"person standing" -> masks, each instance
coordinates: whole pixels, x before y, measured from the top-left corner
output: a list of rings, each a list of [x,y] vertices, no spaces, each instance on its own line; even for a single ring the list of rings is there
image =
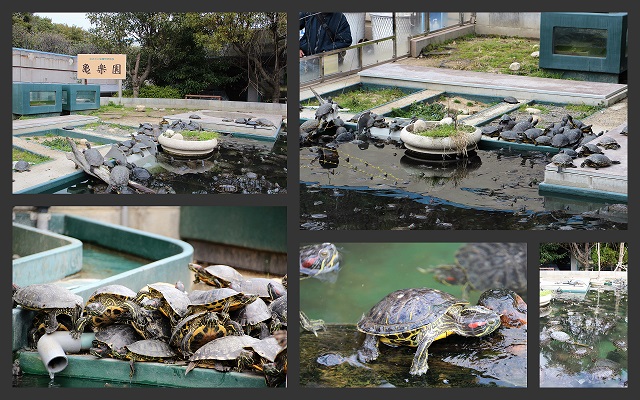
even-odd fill
[[[304,29],[304,32],[300,39],[300,56],[301,58],[306,56],[348,47],[352,44],[352,39],[350,26],[344,14],[337,12],[320,12],[314,13],[300,12],[300,30]]]

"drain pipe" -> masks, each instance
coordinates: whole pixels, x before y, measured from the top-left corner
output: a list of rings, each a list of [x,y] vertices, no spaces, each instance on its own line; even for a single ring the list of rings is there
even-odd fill
[[[55,373],[62,371],[67,367],[68,361],[66,353],[77,353],[83,350],[88,350],[92,345],[92,343],[95,338],[95,333],[82,333],[80,338],[74,339],[68,331],[57,331],[50,334],[43,335],[37,342],[37,350],[48,372],[51,379],[53,379]]]
[[[51,218],[51,214],[48,213],[48,211],[49,207],[37,207],[36,214],[36,228],[44,230],[49,230],[49,221]]]

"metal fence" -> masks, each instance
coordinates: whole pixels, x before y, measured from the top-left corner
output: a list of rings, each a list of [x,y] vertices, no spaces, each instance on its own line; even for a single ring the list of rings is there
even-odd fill
[[[424,35],[448,28],[473,23],[475,19],[475,13],[452,12],[450,13],[434,12],[374,13],[369,13],[371,24],[371,40],[364,39],[365,13],[345,13],[351,26],[354,43],[351,47],[321,53],[300,58],[300,85],[322,82],[327,79],[354,73],[371,66],[408,56],[410,52],[410,40],[415,37]]]

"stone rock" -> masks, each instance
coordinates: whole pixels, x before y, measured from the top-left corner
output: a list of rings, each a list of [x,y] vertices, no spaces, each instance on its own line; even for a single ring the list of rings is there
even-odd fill
[[[539,58],[539,51],[536,51],[532,52],[530,56],[534,58]]]
[[[509,67],[510,70],[515,71],[519,70],[521,66],[520,63],[516,62],[513,62]]]
[[[415,121],[413,125],[413,133],[418,133],[427,130],[427,125],[425,121],[420,119],[419,119]]]
[[[453,118],[449,117],[444,117],[443,119],[439,121],[441,125],[442,124],[445,124],[450,125],[454,123]]]
[[[135,107],[135,111],[140,112],[144,112],[146,108],[144,105],[136,105]]]
[[[541,112],[541,110],[536,108],[526,108],[525,111],[530,114],[540,114]]]

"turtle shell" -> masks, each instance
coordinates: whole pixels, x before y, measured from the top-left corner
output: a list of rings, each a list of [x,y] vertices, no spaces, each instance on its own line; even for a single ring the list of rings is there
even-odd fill
[[[252,346],[261,340],[247,335],[232,335],[214,339],[199,349],[190,357],[189,361],[210,360],[234,360],[238,358],[242,352],[243,348]]]
[[[250,346],[257,354],[265,360],[269,362],[274,362],[276,358],[280,353],[287,348],[280,346],[277,339],[272,335],[258,341]]]
[[[247,295],[230,288],[217,288],[204,291],[202,290],[193,290],[188,296],[190,303],[188,307],[190,313],[205,310],[218,311],[222,311],[226,308],[230,311],[240,308],[253,301],[259,296],[255,295]]]
[[[161,302],[158,308],[164,315],[175,320],[179,319],[185,315],[190,301],[188,295],[171,285],[163,283],[156,283],[152,284],[148,284],[138,295],[137,299],[144,305],[143,302],[145,298],[160,299]]]
[[[496,312],[500,315],[502,325],[506,327],[518,327],[527,324],[527,305],[521,297],[513,290],[501,288],[487,290],[481,294],[479,299],[478,304]]]
[[[126,358],[138,360],[158,360],[168,358],[173,358],[177,355],[171,348],[167,342],[153,339],[144,339],[132,343],[123,347],[128,351]]]
[[[90,164],[88,165],[95,167],[100,166],[104,162],[104,158],[103,156],[97,149],[91,148],[89,143],[87,143],[87,147],[88,148],[83,151],[86,161]]]
[[[269,291],[269,285],[271,285],[276,292],[282,292],[286,290],[282,284],[272,279],[267,278],[253,277],[255,278],[244,279],[232,282],[229,287],[239,292],[249,295],[255,294],[264,299],[271,299],[271,294]]]
[[[169,343],[173,346],[179,348],[184,357],[192,356],[193,352],[212,340],[231,334],[242,333],[241,327],[234,322],[213,311],[203,311],[198,313],[187,316],[180,320],[173,331]]]
[[[131,325],[123,324],[112,324],[103,327],[96,332],[93,346],[90,350],[91,354],[97,357],[102,357],[106,355],[113,356],[117,354],[121,354],[125,352],[125,346],[129,345],[142,339],[142,338]]]
[[[511,289],[518,293],[525,293],[527,281],[527,250],[526,243],[473,243],[465,245],[457,251],[455,258],[459,266],[464,269],[468,282],[474,289],[483,291],[488,289],[501,287]]]
[[[128,184],[130,174],[130,170],[125,166],[121,165],[117,165],[112,168],[110,175],[110,180],[112,185],[119,186],[124,186]]]
[[[591,154],[581,163],[581,167],[587,166],[595,168],[607,167],[611,165],[621,163],[618,161],[613,161],[603,154]]]
[[[18,160],[15,164],[13,168],[16,172],[20,172],[29,171],[30,169],[30,164],[26,161],[22,160]]]
[[[82,308],[84,303],[82,297],[73,293],[68,289],[55,284],[33,284],[24,287],[18,288],[13,296],[13,300],[24,308],[38,311],[43,310]]]
[[[244,279],[244,277],[235,269],[227,265],[218,264],[205,267],[191,262],[188,266],[195,274],[195,278],[194,283],[197,283],[201,281],[207,284],[217,287],[228,287],[232,282]]]
[[[466,303],[447,293],[435,289],[425,288],[412,288],[398,290],[389,294],[372,307],[370,311],[360,319],[357,325],[357,329],[364,333],[380,336],[384,336],[417,330],[430,324],[443,317],[452,306]]]
[[[103,325],[115,322],[119,320],[128,318],[132,316],[130,312],[132,305],[127,305],[127,302],[131,302],[136,298],[136,293],[127,287],[122,285],[115,284],[113,285],[107,285],[97,289],[90,296],[85,306],[85,310],[86,318],[90,319],[93,327],[97,327]]]
[[[285,294],[272,301],[268,306],[271,313],[273,319],[281,325],[285,327],[287,326],[287,292]]]
[[[321,104],[317,109],[315,113],[316,119],[320,119],[324,117],[333,111],[333,107],[332,103],[328,102]]]
[[[552,157],[551,162],[555,165],[563,167],[576,167],[573,163],[573,158],[567,154],[563,153],[558,153]]]
[[[235,319],[243,326],[250,326],[258,324],[267,320],[271,318],[271,312],[268,306],[260,297],[255,300],[239,310],[238,315]]]

